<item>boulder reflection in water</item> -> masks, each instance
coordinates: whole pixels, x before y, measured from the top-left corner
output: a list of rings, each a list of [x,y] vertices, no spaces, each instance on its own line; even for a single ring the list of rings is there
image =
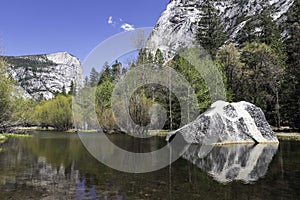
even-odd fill
[[[270,162],[271,164],[272,159],[276,153],[278,148],[278,144],[266,144],[248,145],[243,144],[243,145],[214,146],[191,145],[185,153],[183,157],[211,175],[216,181],[223,183],[228,183],[234,181],[241,181],[247,184],[258,180],[266,175]]]

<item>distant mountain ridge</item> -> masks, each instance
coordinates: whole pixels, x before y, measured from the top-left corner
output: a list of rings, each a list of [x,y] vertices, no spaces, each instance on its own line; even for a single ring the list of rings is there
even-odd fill
[[[155,27],[148,41],[148,48],[155,50],[159,47],[164,54],[164,56],[167,60],[171,59],[180,48],[184,48],[192,46],[194,43],[197,30],[197,24],[201,18],[204,0],[170,0],[170,1],[166,9],[162,14]],[[224,31],[227,35],[228,41],[237,42],[238,33],[244,28],[248,20],[251,20],[256,15],[264,11],[268,11],[273,19],[279,24],[285,23],[287,19],[287,13],[293,5],[295,1],[293,0],[213,0],[213,4],[221,19],[224,27]],[[281,35],[286,36],[285,30]]]
[[[45,99],[50,99],[54,97],[57,92],[61,92],[65,89],[66,93],[70,91],[70,87],[72,82],[77,90],[84,86],[83,75],[83,71],[81,63],[79,59],[72,55],[66,52],[56,52],[58,53],[46,54],[35,55],[19,56],[5,56],[4,59],[7,65],[9,75],[16,81],[23,92],[24,97],[32,98],[40,100]]]

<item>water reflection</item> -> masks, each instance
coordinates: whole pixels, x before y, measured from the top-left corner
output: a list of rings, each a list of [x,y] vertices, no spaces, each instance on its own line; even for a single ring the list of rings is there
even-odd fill
[[[297,199],[300,195],[300,143],[281,142],[279,146],[260,145],[256,146],[248,145],[236,145],[232,147],[226,147],[192,146],[185,155],[185,159],[180,159],[163,169],[154,172],[142,174],[132,174],[120,172],[101,164],[89,154],[82,144],[77,135],[63,134],[39,134],[32,138],[25,138],[11,139],[1,147],[5,150],[0,153],[0,199],[91,199],[109,200],[140,199],[206,199],[210,200],[221,199],[235,199],[239,200],[258,199]],[[153,138],[149,141],[139,140],[134,140],[130,137],[117,135],[111,137],[120,147],[138,152],[146,152],[153,149],[161,148],[166,142],[161,138]],[[110,153],[108,148],[102,150]],[[223,185],[220,181],[229,183]],[[254,184],[244,184],[250,182]]]
[[[226,183],[231,182],[236,180],[241,181],[245,183],[249,183],[257,181],[260,178],[265,176],[272,159],[276,153],[278,148],[278,144],[265,144],[249,145],[242,144],[244,145],[216,146],[207,146],[191,145],[183,156],[183,157],[199,167],[200,168],[211,175],[215,180],[222,183]]]

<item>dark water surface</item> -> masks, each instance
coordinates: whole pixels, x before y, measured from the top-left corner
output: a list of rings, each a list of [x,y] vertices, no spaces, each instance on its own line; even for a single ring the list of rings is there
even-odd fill
[[[127,199],[147,199],[151,200],[162,199],[176,199],[180,200],[199,199],[236,199],[240,200],[263,199],[300,199],[300,142],[281,141],[280,145],[237,145],[213,148],[209,147],[191,146],[181,158],[167,167],[158,171],[144,174],[132,174],[116,171],[100,163],[89,154],[76,134],[39,133],[30,138],[11,138],[1,146],[0,159],[0,199],[110,199],[122,200]],[[148,152],[160,148],[165,145],[164,139],[156,137],[145,140],[140,140],[122,135],[109,136],[113,142],[125,149],[129,149],[135,152]]]

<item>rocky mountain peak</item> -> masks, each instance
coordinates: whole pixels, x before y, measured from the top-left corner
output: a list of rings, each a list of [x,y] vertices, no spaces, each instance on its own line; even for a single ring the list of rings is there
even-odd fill
[[[73,65],[81,65],[81,64],[80,60],[76,57],[72,55],[67,52],[58,52],[54,53],[46,55],[47,59],[55,63],[59,64],[70,65],[70,66]]]
[[[194,43],[197,30],[197,24],[203,14],[202,10],[205,0],[171,0],[166,9],[162,14],[155,27],[148,41],[148,48],[155,50],[155,49],[160,48],[163,52],[166,59],[171,59],[178,49],[188,47]],[[268,10],[273,19],[280,24],[286,20],[286,14],[294,3],[294,0],[214,0],[213,4],[221,19],[224,27],[224,31],[229,39],[227,40],[235,42],[238,34],[244,27],[247,21],[256,15],[264,11]]]
[[[17,80],[19,87],[23,91],[24,95],[22,96],[40,100],[45,99],[50,99],[54,97],[57,92],[70,91],[72,82],[77,90],[78,90],[84,86],[83,75],[83,71],[81,63],[79,59],[72,55],[67,52],[56,52],[58,53],[36,55],[20,56],[6,56],[5,59],[8,66],[9,72],[13,79]]]

